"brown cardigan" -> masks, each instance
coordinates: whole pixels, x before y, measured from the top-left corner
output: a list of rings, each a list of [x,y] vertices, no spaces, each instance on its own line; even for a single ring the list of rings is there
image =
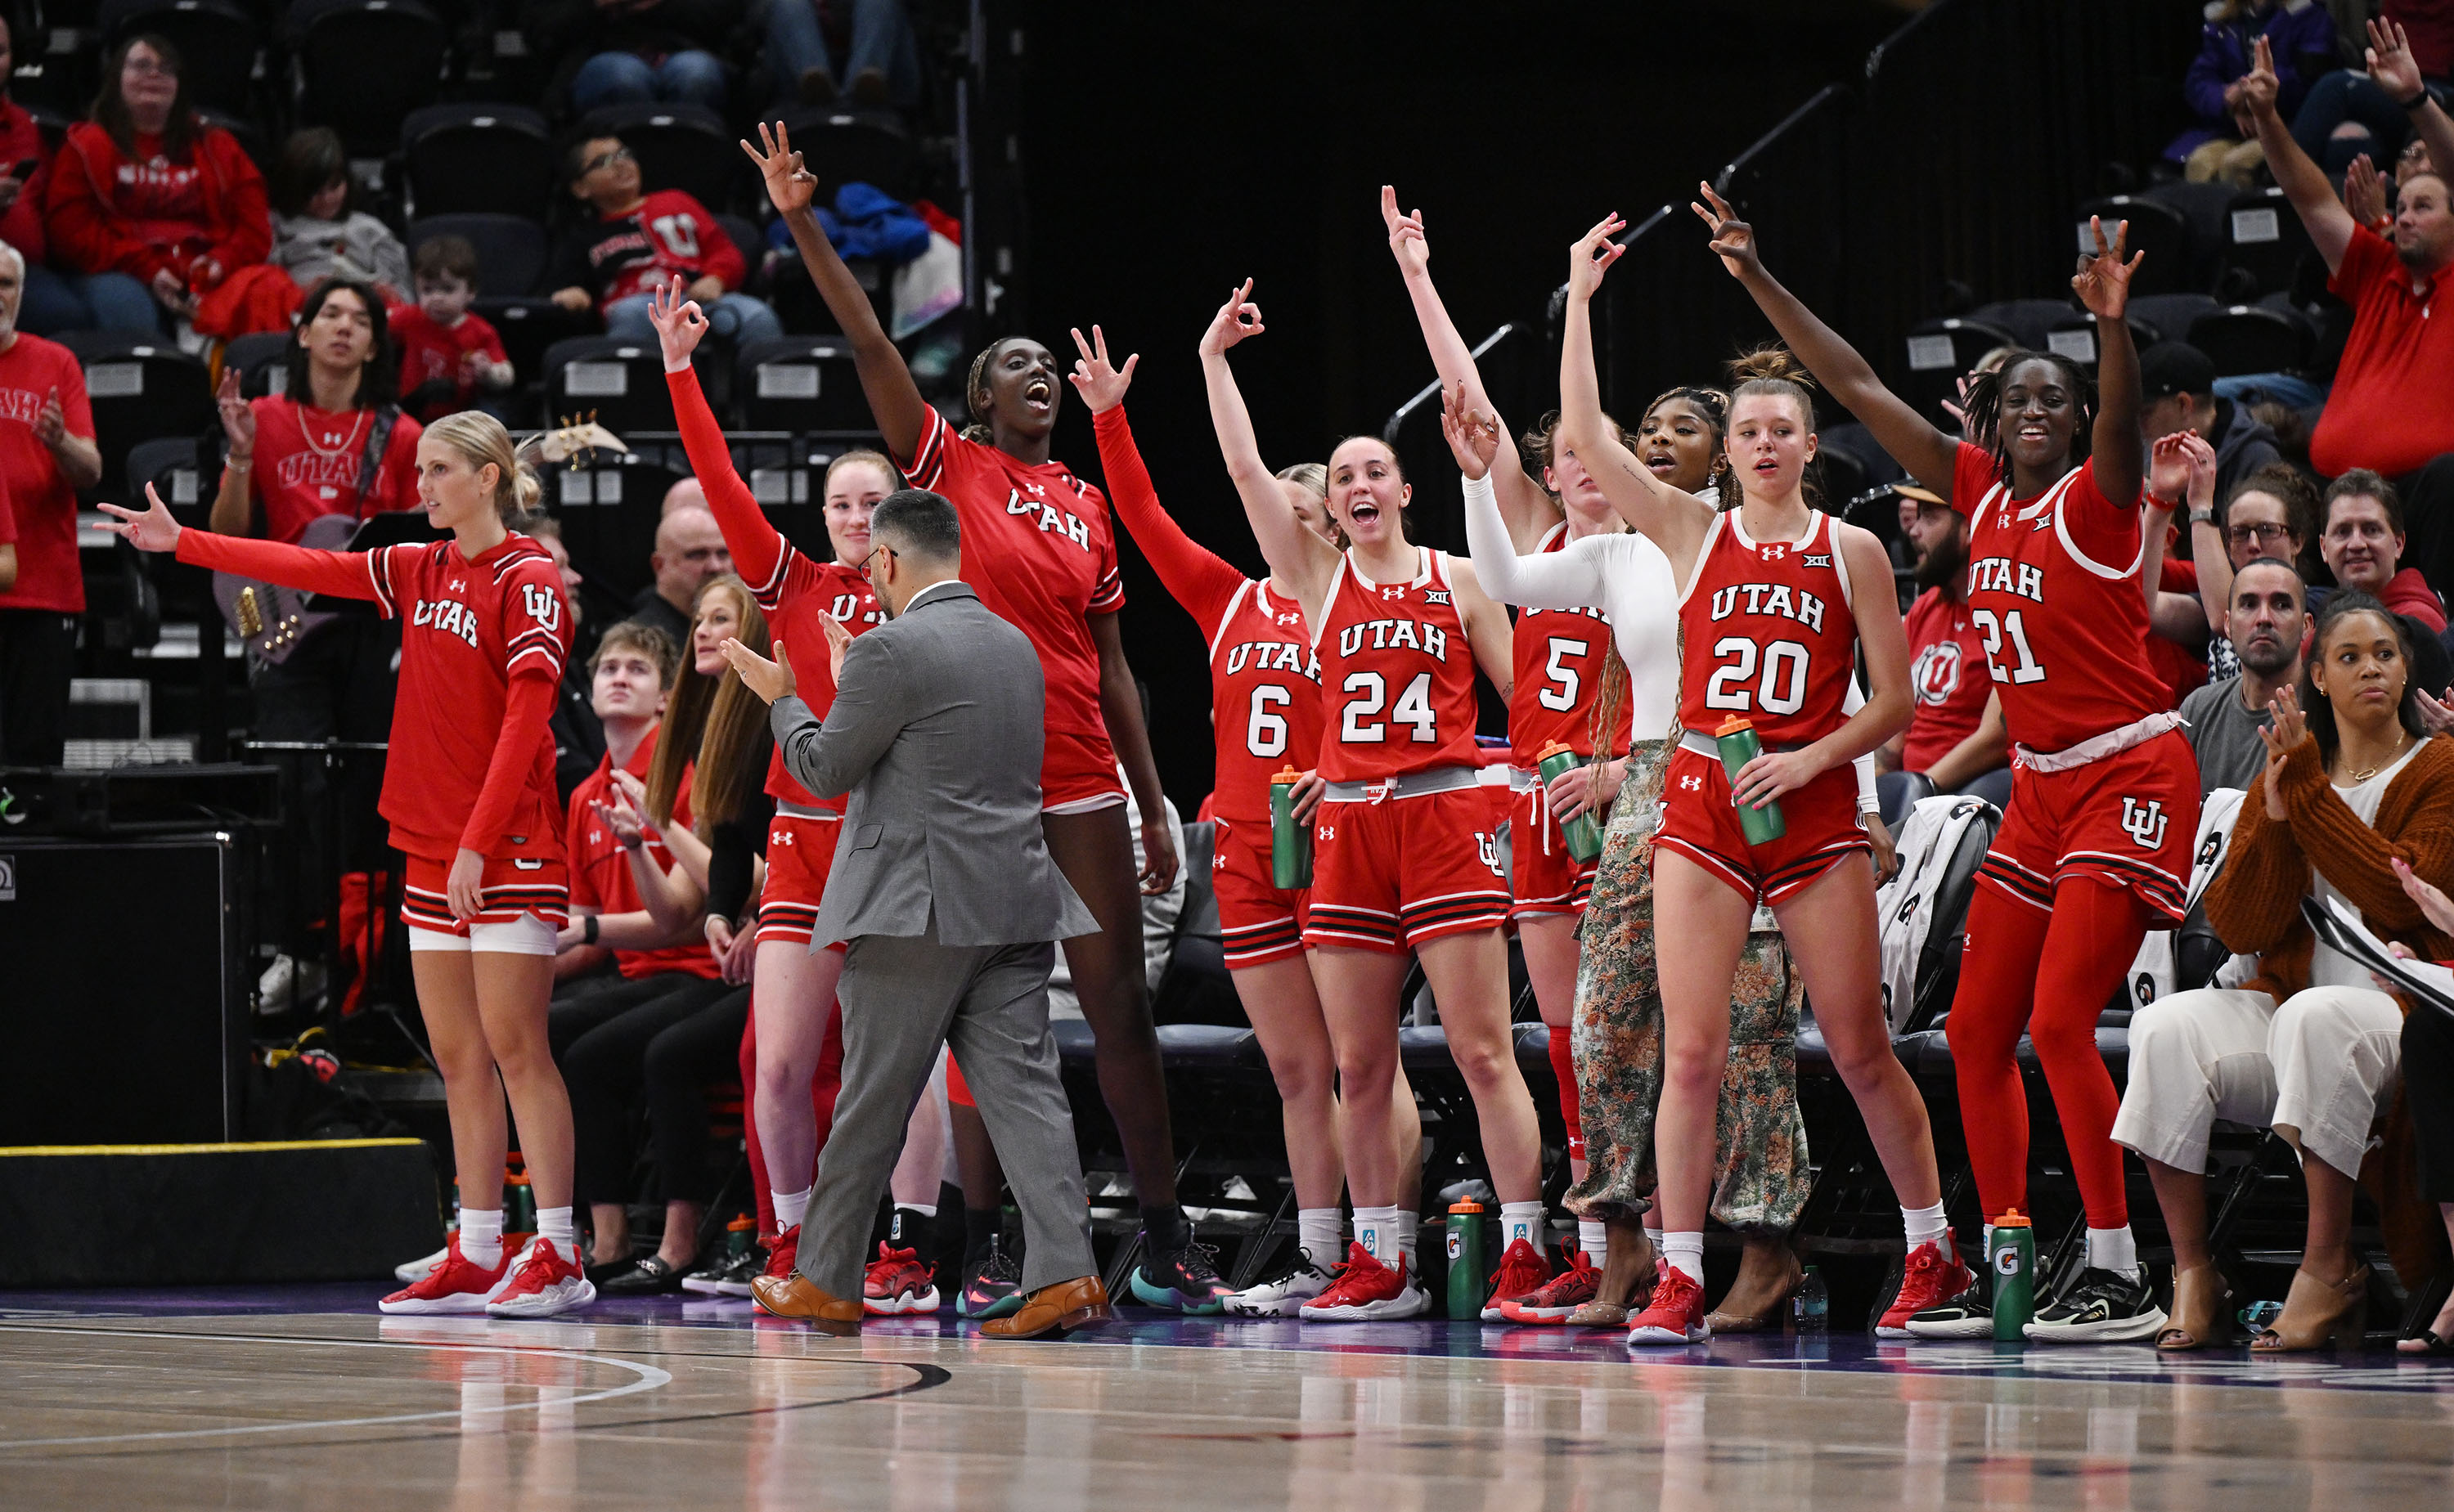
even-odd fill
[[[2316,740],[2309,738],[2290,752],[2282,772],[2288,821],[2273,821],[2266,812],[2263,771],[2253,780],[2239,813],[2223,870],[2204,896],[2206,917],[2220,938],[2235,952],[2261,956],[2261,975],[2245,985],[2281,1001],[2308,986],[2315,939],[2300,912],[2310,887],[2312,864],[2361,912],[2370,930],[2390,941],[2400,940],[2428,961],[2454,958],[2454,940],[2430,925],[2395,879],[2388,858],[2401,857],[2424,880],[2454,890],[2454,742],[2428,739],[2387,787],[2374,826],[2363,823],[2335,789],[2323,767]]]

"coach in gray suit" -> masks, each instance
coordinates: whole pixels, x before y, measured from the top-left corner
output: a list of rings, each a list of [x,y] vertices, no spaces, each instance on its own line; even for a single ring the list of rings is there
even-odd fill
[[[723,648],[750,686],[773,703],[772,726],[788,770],[815,795],[852,794],[813,936],[813,948],[849,942],[839,986],[844,1051],[841,1093],[806,1220],[795,1276],[759,1279],[754,1293],[764,1310],[846,1334],[858,1328],[865,1244],[915,1104],[942,1043],[954,1047],[1022,1209],[1027,1243],[1024,1307],[982,1327],[991,1336],[1026,1337],[1096,1323],[1112,1316],[1087,1238],[1085,1188],[1048,1017],[1046,988],[1056,940],[1096,932],[1099,925],[1048,857],[1040,826],[1044,683],[1035,647],[961,582],[960,530],[954,506],[935,493],[905,488],[879,504],[871,522],[870,580],[891,621],[855,640],[826,619],[838,689],[823,725],[794,693],[781,644],[772,664],[733,641]]]

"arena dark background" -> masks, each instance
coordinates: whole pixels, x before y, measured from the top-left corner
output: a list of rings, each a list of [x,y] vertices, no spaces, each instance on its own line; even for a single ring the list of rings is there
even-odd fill
[[[1012,287],[1023,329],[1069,354],[1068,327],[1102,324],[1114,351],[1143,354],[1127,408],[1163,500],[1196,538],[1254,573],[1262,567],[1217,454],[1194,348],[1202,328],[1237,281],[1252,275],[1269,328],[1233,359],[1270,465],[1322,459],[1337,437],[1378,428],[1434,374],[1386,243],[1376,201],[1382,182],[1425,214],[1436,281],[1469,342],[1508,319],[1539,318],[1576,238],[1609,209],[1636,220],[1707,176],[1821,86],[1848,76],[1914,7],[1858,0],[1631,0],[1616,4],[1359,3],[1122,6],[1067,1],[1032,7],[1024,41],[1029,94],[1020,130],[1031,260]],[[1123,641],[1153,699],[1153,738],[1164,785],[1188,817],[1210,787],[1213,752],[1204,638],[1118,530],[1128,595]],[[1098,455],[1087,413],[1069,391],[1054,455],[1096,478]]]

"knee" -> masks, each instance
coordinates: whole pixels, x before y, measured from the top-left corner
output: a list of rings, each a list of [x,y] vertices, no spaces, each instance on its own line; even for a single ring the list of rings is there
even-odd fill
[[[1708,1045],[1668,1045],[1663,1051],[1663,1075],[1665,1086],[1676,1084],[1683,1091],[1693,1094],[1717,1091],[1721,1082],[1727,1056],[1726,1048],[1717,1055]]]
[[[1513,1045],[1503,1037],[1497,1044],[1481,1041],[1461,1044],[1452,1040],[1450,1045],[1452,1060],[1471,1089],[1482,1091],[1500,1085],[1515,1072]]]
[[[469,1085],[491,1076],[496,1064],[493,1056],[481,1038],[472,1037],[446,1042],[437,1038],[430,1048],[439,1069],[448,1082]]]
[[[727,82],[723,63],[705,51],[691,50],[675,54],[667,60],[658,74],[657,85],[660,93],[668,99],[720,108],[725,98]]]
[[[1983,1015],[1955,1007],[1944,1023],[1946,1041],[1957,1064],[1981,1064],[2010,1060],[2017,1039],[2017,1023],[1999,1025]]]
[[[2083,1017],[2032,1022],[2029,1027],[2030,1037],[2041,1062],[2052,1062],[2082,1058],[2094,1060],[2098,1054],[2094,1020]]]
[[[572,91],[574,103],[590,107],[620,103],[644,103],[652,97],[654,75],[646,62],[628,52],[608,51],[595,54],[583,63],[573,79]]]
[[[1394,1046],[1385,1047],[1350,1047],[1339,1052],[1337,1057],[1340,1097],[1349,1107],[1372,1106],[1387,1103],[1393,1095],[1397,1063]]]
[[[1849,1085],[1856,1086],[1869,1084],[1882,1077],[1899,1064],[1887,1034],[1873,1032],[1833,1034],[1829,1025],[1824,1025],[1826,1047],[1836,1073]]]
[[[1270,1061],[1273,1080],[1282,1103],[1292,1105],[1315,1103],[1329,1096],[1335,1065],[1326,1052],[1307,1048],[1300,1052],[1285,1052]]]
[[[559,1076],[555,1063],[542,1035],[523,1035],[505,1044],[493,1046],[491,1054],[506,1084],[524,1084],[539,1078]]]

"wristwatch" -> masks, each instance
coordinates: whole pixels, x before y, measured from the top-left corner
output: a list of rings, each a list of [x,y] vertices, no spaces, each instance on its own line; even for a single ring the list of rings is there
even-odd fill
[[[584,943],[590,945],[597,945],[599,938],[601,920],[598,914],[584,915],[583,935]]]
[[[2193,525],[2214,523],[2214,511],[2211,506],[2193,507],[2188,514],[2189,522]]]

